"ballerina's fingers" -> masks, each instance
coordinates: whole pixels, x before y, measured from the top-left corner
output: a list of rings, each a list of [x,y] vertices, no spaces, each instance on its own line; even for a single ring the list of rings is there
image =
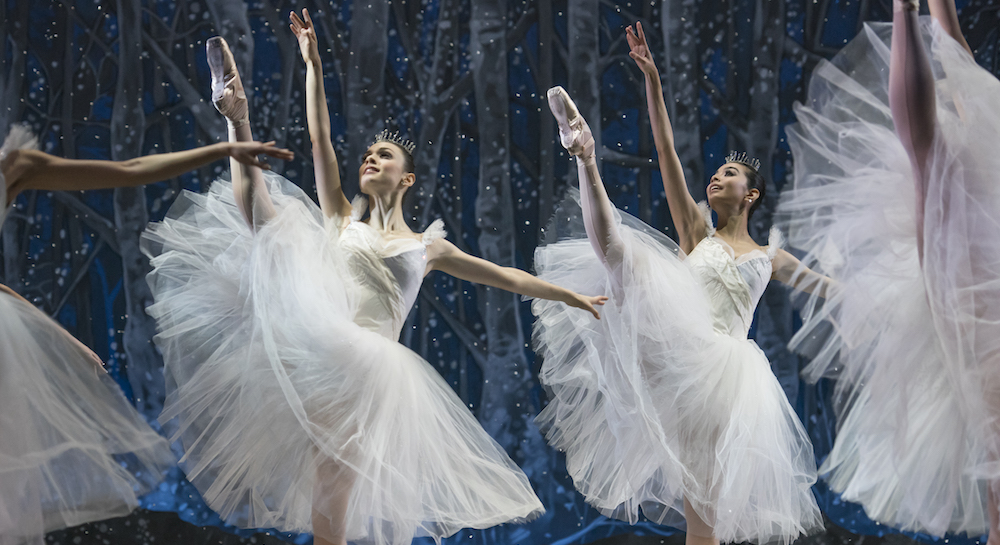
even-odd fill
[[[636,49],[639,45],[638,39],[631,25],[625,27],[626,35],[626,39],[631,51]]]
[[[294,154],[290,151],[286,149],[276,147],[274,141],[265,143],[253,142],[241,142],[231,143],[230,155],[239,162],[245,164],[258,167],[264,170],[270,170],[270,165],[258,158],[259,153],[281,160],[289,160],[294,158]]]
[[[263,144],[264,148],[260,151],[262,153],[280,160],[290,160],[294,159],[294,152],[284,148],[277,147],[275,141],[270,141]]]
[[[291,22],[291,26],[293,30],[297,35],[300,29],[305,29],[306,25],[302,19],[298,15],[295,11],[291,11],[289,17]]]

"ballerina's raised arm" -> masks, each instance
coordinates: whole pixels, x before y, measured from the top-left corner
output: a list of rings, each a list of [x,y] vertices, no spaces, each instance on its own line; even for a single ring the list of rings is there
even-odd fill
[[[626,27],[626,37],[630,47],[630,56],[645,76],[647,104],[659,166],[669,209],[678,233],[680,248],[689,253],[708,234],[705,220],[689,191],[679,158],[674,148],[673,132],[666,109],[659,74],[649,49],[641,23],[636,23],[635,28]],[[709,184],[709,202],[719,215],[719,230],[732,225],[731,238],[744,239],[746,248],[757,246],[749,236],[746,223],[763,199],[764,183],[760,175],[749,171],[745,166],[730,161],[720,167]],[[778,248],[772,262],[772,278],[799,290],[825,297],[828,288],[833,285],[832,280],[802,265],[801,261],[785,250]],[[747,177],[746,187],[731,182],[741,176]],[[749,184],[751,173],[760,180]]]
[[[296,35],[307,67],[306,101],[310,137],[312,141],[318,195],[323,213],[330,218],[341,218],[342,225],[350,221],[351,206],[342,189],[337,158],[330,140],[330,126],[314,24],[305,8],[300,16],[290,13],[290,27]],[[359,170],[360,188],[370,199],[371,216],[367,223],[387,239],[421,237],[412,231],[405,222],[402,203],[404,194],[416,181],[411,150],[389,137],[373,143],[364,154]],[[444,238],[439,238],[427,245],[427,265],[425,274],[437,270],[466,281],[483,284],[530,297],[556,300],[587,311],[599,318],[596,306],[602,305],[607,298],[602,296],[585,296],[541,280],[525,271],[512,267],[504,267],[466,253]]]
[[[322,63],[318,52],[317,39],[313,23],[308,11],[303,9],[301,19],[294,11],[290,15],[290,27],[298,40],[301,54],[306,65],[306,100],[307,122],[312,149],[314,168],[319,204],[326,218],[334,217],[349,218],[351,213],[351,204],[342,190],[338,159],[331,138],[330,119],[323,80]]]
[[[662,179],[669,210],[678,233],[678,243],[683,251],[690,252],[707,233],[704,219],[696,203],[688,189],[681,162],[674,147],[673,131],[664,101],[662,87],[658,71],[649,49],[641,23],[636,23],[634,30],[631,26],[626,28],[626,38],[630,47],[629,55],[645,76],[646,100]]]

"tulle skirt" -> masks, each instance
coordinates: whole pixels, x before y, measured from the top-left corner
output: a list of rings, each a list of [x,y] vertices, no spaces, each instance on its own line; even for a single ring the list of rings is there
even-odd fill
[[[936,82],[938,125],[928,166],[930,177],[924,210],[922,266],[917,250],[915,182],[906,152],[896,136],[887,99],[891,25],[870,25],[831,61],[820,63],[813,75],[806,104],[795,107],[799,122],[787,131],[795,162],[795,186],[783,194],[778,213],[786,224],[791,245],[807,251],[803,264],[832,278],[838,283],[827,301],[799,294],[804,323],[790,345],[813,358],[806,378],[839,377],[837,402],[841,416],[836,444],[821,470],[845,499],[862,503],[870,517],[896,527],[935,534],[964,531],[976,536],[987,530],[986,493],[988,483],[1000,477],[998,451],[1000,404],[1000,190],[997,179],[1000,157],[993,145],[1000,140],[1000,84],[937,25],[923,19],[921,30],[930,50]]]
[[[98,368],[87,353],[70,340],[64,330],[32,305],[6,294],[0,294],[0,469],[0,545],[42,544],[45,532],[127,514],[138,506],[137,496],[149,491],[176,462],[165,439],[154,431],[128,401],[112,378]]]
[[[550,226],[550,235],[561,240],[537,249],[534,264],[540,278],[582,293],[604,293],[610,296],[599,321],[578,310],[545,300],[534,300],[531,307],[537,318],[534,335],[536,349],[544,358],[540,378],[551,399],[537,419],[551,445],[566,452],[568,470],[578,490],[602,513],[635,523],[639,511],[655,522],[685,528],[683,501],[687,499],[721,542],[789,543],[799,536],[822,529],[821,517],[810,488],[817,476],[810,441],[771,371],[767,358],[754,342],[713,332],[708,300],[692,270],[681,259],[676,244],[634,218],[623,213],[621,269],[612,274],[600,263],[583,232],[575,193],[564,202]]]
[[[45,532],[127,514],[138,506],[138,496],[150,490],[176,461],[166,440],[156,433],[123,395],[119,387],[57,323],[30,304],[7,293],[0,293],[0,545],[42,545]],[[37,147],[37,140],[25,125],[13,125],[0,148],[0,161],[14,150]],[[0,193],[0,226],[8,211],[5,192]],[[7,186],[0,172],[0,186]]]
[[[181,466],[206,500],[227,522],[244,527],[271,527],[294,532],[322,532],[326,522],[311,518],[347,508],[345,532],[348,540],[405,545],[416,535],[447,536],[464,527],[484,527],[531,518],[544,510],[523,473],[485,432],[459,398],[428,363],[397,342],[360,327],[351,321],[360,303],[337,233],[324,227],[320,211],[295,185],[270,173],[267,180],[278,214],[252,234],[235,206],[231,184],[217,180],[206,195],[183,192],[162,223],[151,224],[143,236],[145,251],[151,256],[154,269],[149,278],[156,301],[148,310],[158,321],[157,343],[165,357],[168,395],[162,419],[174,421],[185,453]]]

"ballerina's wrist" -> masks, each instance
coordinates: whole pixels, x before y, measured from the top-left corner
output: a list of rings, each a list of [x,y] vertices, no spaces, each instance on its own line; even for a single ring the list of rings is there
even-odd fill
[[[596,154],[592,152],[588,154],[583,154],[576,156],[577,161],[586,166],[592,166],[596,165]]]

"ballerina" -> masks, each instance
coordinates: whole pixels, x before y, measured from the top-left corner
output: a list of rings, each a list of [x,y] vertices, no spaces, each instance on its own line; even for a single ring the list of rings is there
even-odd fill
[[[802,262],[836,279],[843,287],[821,307],[808,297],[803,298],[803,325],[792,341],[792,347],[815,358],[806,370],[808,378],[838,376],[839,428],[834,447],[821,469],[833,488],[846,499],[863,505],[869,517],[894,527],[938,535],[959,531],[975,537],[989,530],[989,545],[999,544],[997,498],[1000,476],[1000,321],[1000,225],[997,221],[1000,199],[994,173],[1000,165],[993,143],[1000,139],[1000,81],[977,65],[960,30],[953,1],[930,0],[931,20],[918,20],[919,1],[894,1],[893,24],[869,25],[829,63],[820,63],[813,75],[806,105],[796,105],[798,123],[787,131],[795,162],[795,187],[782,196],[779,212],[786,216],[793,245],[808,251]]]
[[[149,491],[176,462],[168,444],[130,404],[112,378],[107,376],[97,355],[33,305],[6,286],[0,285],[0,420],[0,543],[6,545],[43,544],[45,532],[127,514],[138,506],[138,496]],[[6,188],[0,195],[0,224],[19,193],[28,190],[76,190],[134,186],[165,180],[228,155],[265,167],[254,155],[262,153],[288,160],[292,153],[258,142],[217,144],[187,151],[147,156],[123,162],[63,159],[36,150],[37,140],[25,126],[14,125],[0,148],[0,180]]]
[[[596,165],[593,136],[568,94],[558,86],[547,93],[563,146],[577,158],[580,184],[579,202],[567,198],[551,225],[559,231],[560,241],[537,249],[534,262],[540,277],[578,291],[609,290],[612,294],[599,323],[586,323],[547,302],[535,300],[537,350],[545,357],[540,379],[551,392],[551,401],[537,418],[552,445],[566,452],[567,466],[578,490],[602,513],[635,523],[640,507],[647,519],[687,529],[686,543],[699,545],[723,542],[788,543],[799,536],[822,529],[822,519],[810,489],[817,476],[810,441],[770,369],[766,356],[747,336],[755,307],[770,279],[791,282],[798,260],[780,248],[779,233],[772,229],[769,247],[758,246],[749,235],[746,223],[764,195],[765,187],[757,160],[733,153],[712,177],[707,191],[709,204],[718,215],[718,229],[712,225],[709,208],[697,205],[689,194],[676,152],[656,70],[641,27],[627,29],[630,55],[645,75],[647,100],[668,204],[678,232],[680,246],[635,218],[617,210],[608,197]],[[798,286],[823,293],[827,280],[814,273],[797,280]]]
[[[177,418],[185,454],[182,466],[210,505],[230,524],[313,533],[316,544],[341,544],[359,539],[379,544],[409,544],[415,535],[448,536],[464,527],[480,528],[537,517],[544,510],[523,473],[485,431],[432,366],[398,342],[398,336],[424,276],[434,270],[519,293],[562,301],[593,314],[605,298],[581,296],[521,272],[466,255],[445,239],[440,219],[423,233],[413,233],[405,223],[401,203],[406,190],[414,184],[412,144],[384,130],[366,152],[359,170],[362,191],[371,198],[371,218],[362,222],[363,201],[352,206],[341,190],[338,160],[333,148],[316,37],[308,12],[289,16],[306,64],[306,106],[319,198],[319,207],[288,181],[252,168],[233,170],[233,185],[216,181],[208,196],[183,194],[162,224],[152,224],[144,237],[155,268],[150,277],[156,302],[149,310],[157,318],[171,391],[162,418]],[[208,45],[217,108],[229,119],[232,139],[249,139],[251,134],[240,77],[226,43],[214,38]]]

